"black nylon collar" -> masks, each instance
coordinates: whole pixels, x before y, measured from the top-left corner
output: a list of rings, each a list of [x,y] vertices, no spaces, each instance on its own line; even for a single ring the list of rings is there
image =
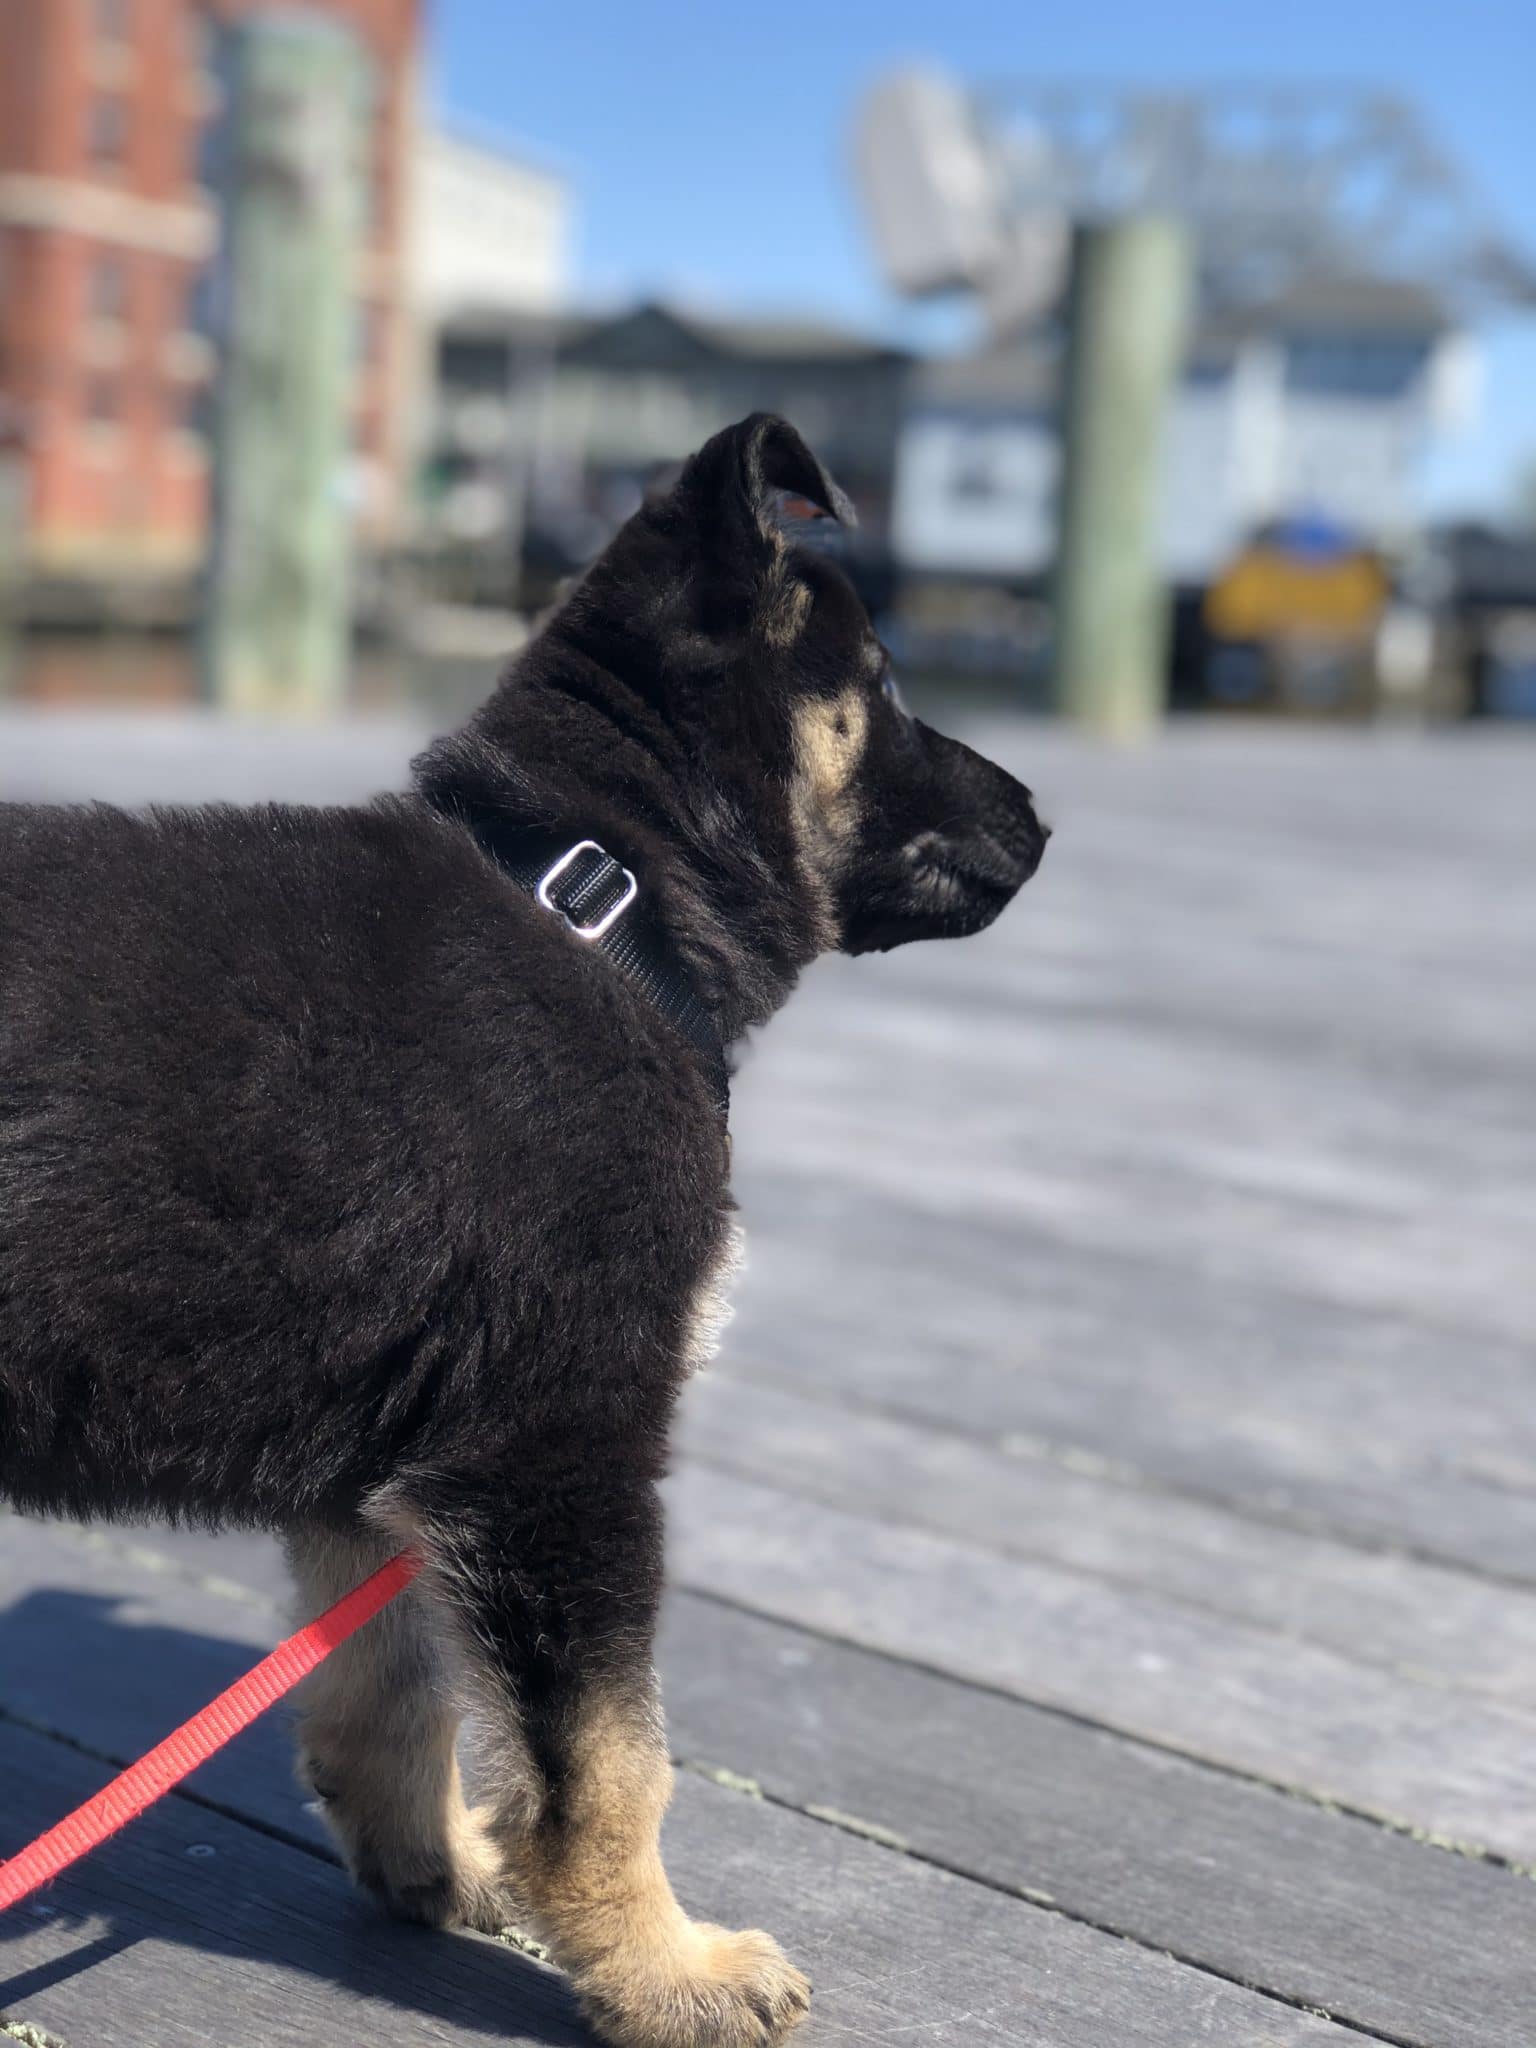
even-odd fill
[[[596,949],[635,985],[696,1053],[723,1123],[729,1115],[729,1069],[715,1016],[669,948],[633,875],[595,841],[531,830],[496,836],[487,848],[503,871],[550,915],[558,916],[571,928],[575,942]]]

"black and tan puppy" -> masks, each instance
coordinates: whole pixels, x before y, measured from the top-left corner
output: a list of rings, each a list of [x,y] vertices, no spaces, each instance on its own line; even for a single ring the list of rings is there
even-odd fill
[[[424,1576],[312,1681],[301,1727],[303,1759],[356,1876],[399,1912],[442,1923],[531,1914],[609,2040],[651,2048],[742,2048],[775,2040],[804,2013],[809,1988],[769,1938],[690,1923],[674,1901],[657,1850],[670,1776],[650,1653],[662,1568],[657,1483],[678,1388],[703,1352],[732,1243],[719,1050],[771,1015],[813,956],[980,930],[1035,868],[1044,840],[1026,791],[1000,770],[906,715],[862,606],[833,560],[793,539],[785,499],[843,517],[841,495],[790,428],[761,416],[717,436],[619,535],[468,728],[421,758],[414,791],[353,809],[0,809],[0,1493],[23,1510],[241,1523],[284,1532],[307,1607],[324,1605],[404,1542],[425,1553]],[[457,1713],[468,1704],[494,1741],[489,1803],[467,1811],[454,1759]]]

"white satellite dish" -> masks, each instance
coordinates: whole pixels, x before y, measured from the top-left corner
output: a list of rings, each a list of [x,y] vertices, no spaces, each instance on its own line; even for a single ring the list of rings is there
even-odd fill
[[[890,286],[905,296],[920,297],[958,289],[978,293],[993,333],[1006,333],[1036,318],[1059,299],[1065,276],[1068,227],[1059,206],[1049,199],[1020,211],[1015,200],[1020,169],[1049,193],[1054,159],[1048,137],[1039,131],[1016,130],[1003,142],[984,127],[970,98],[957,84],[933,72],[903,72],[878,83],[864,100],[854,127],[855,166],[879,259]]]
[[[854,153],[856,177],[870,221],[878,258],[890,284],[903,295],[920,296],[974,286],[994,269],[1003,248],[1006,194],[965,92],[944,77],[928,72],[903,72],[881,81],[865,98],[855,124]]]

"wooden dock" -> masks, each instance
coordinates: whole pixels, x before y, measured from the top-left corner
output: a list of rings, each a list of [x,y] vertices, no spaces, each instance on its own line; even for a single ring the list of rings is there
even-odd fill
[[[979,737],[1034,784],[1058,832],[1038,881],[984,940],[820,967],[744,1063],[734,1127],[750,1268],[721,1363],[691,1388],[671,1495],[673,1588],[661,1651],[680,1785],[667,1836],[678,1891],[703,1916],[771,1928],[816,1982],[805,2042],[1021,2048],[1533,2048],[1536,2011],[1536,743],[1510,732],[1422,737],[1191,725],[1145,753],[1099,752],[1048,728],[999,724]],[[561,1980],[506,1942],[396,1928],[353,1895],[291,1778],[281,1716],[269,1718],[117,1841],[0,1923],[0,2011],[75,2048],[395,2048],[588,2039]],[[286,1627],[286,1588],[266,1540],[47,1525],[0,1519],[0,1856],[19,1845],[230,1680]],[[396,779],[416,734],[388,723],[290,737],[174,719],[57,725],[18,713],[0,720],[0,795],[352,795]]]

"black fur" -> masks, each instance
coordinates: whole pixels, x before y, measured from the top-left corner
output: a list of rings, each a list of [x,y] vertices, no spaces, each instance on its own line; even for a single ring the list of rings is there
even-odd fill
[[[0,1494],[29,1511],[349,1529],[387,1502],[447,1561],[475,1643],[520,1710],[533,1755],[555,1788],[573,1690],[645,1664],[660,1577],[659,1476],[694,1295],[720,1253],[729,1211],[724,1137],[696,1058],[623,977],[508,881],[494,854],[530,825],[597,839],[638,874],[651,912],[733,1041],[777,1009],[805,963],[829,941],[856,950],[980,927],[1037,863],[1044,837],[1019,784],[909,719],[885,688],[883,658],[857,598],[832,560],[785,539],[778,508],[786,491],[845,517],[841,497],[790,428],[761,417],[720,435],[687,465],[674,491],[630,522],[465,730],[422,756],[414,790],[361,807],[157,811],[8,807],[0,812]],[[807,831],[796,735],[806,705],[852,703],[867,728],[834,829]]]

